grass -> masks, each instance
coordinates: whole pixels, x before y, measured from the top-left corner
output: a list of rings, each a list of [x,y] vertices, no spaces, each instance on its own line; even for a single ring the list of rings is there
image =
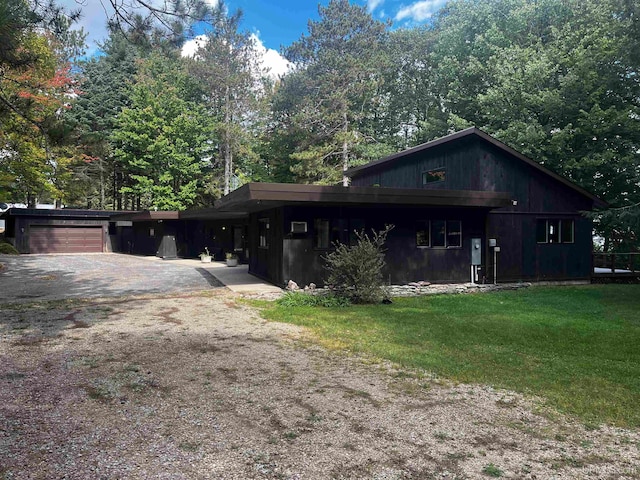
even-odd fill
[[[346,308],[290,307],[275,304],[263,305],[263,315],[269,319],[310,327],[323,345],[392,361],[406,368],[421,368],[454,381],[486,384],[543,397],[548,404],[563,412],[578,416],[586,423],[605,423],[627,427],[640,426],[640,321],[640,285],[591,285],[571,287],[542,287],[474,295],[449,295],[396,299],[392,305],[363,305]]]
[[[486,476],[494,477],[496,478],[500,477],[504,474],[503,473],[500,468],[499,468],[493,464],[489,464],[484,467],[483,472]]]

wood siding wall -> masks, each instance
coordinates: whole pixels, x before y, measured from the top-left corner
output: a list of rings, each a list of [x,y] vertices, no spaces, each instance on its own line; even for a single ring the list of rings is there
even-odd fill
[[[85,219],[67,219],[40,217],[18,217],[9,217],[7,220],[7,226],[11,225],[10,230],[11,234],[14,235],[15,247],[20,253],[31,253],[29,249],[30,232],[32,227],[52,226],[67,227],[77,227],[87,226],[94,227],[99,226],[106,231],[109,224],[109,220]],[[103,247],[103,251],[107,251],[106,243]],[[103,242],[107,236],[103,235]],[[9,227],[6,232],[9,233]]]
[[[470,272],[470,242],[473,237],[483,238],[487,212],[483,209],[452,209],[404,207],[307,207],[291,206],[252,215],[250,225],[251,251],[250,272],[279,285],[284,285],[292,279],[302,287],[313,282],[319,286],[323,285],[327,275],[324,266],[323,257],[332,249],[319,249],[314,247],[314,218],[329,220],[331,227],[341,231],[342,239],[346,241],[349,236],[349,220],[361,221],[367,232],[382,230],[387,223],[395,226],[387,238],[385,281],[396,284],[424,280],[436,283],[469,281]],[[462,248],[425,248],[416,246],[416,223],[425,220],[460,220],[462,224]],[[258,248],[258,218],[266,216],[272,221],[271,242],[268,249]],[[291,233],[291,223],[295,222],[307,222],[308,233]]]
[[[283,272],[283,208],[275,208],[250,215],[248,234],[250,256],[249,261],[249,273],[264,279],[278,285],[284,285],[289,278],[285,279]],[[268,247],[259,247],[259,229],[258,225],[260,219],[269,219]]]
[[[175,251],[178,257],[189,258],[195,258],[207,248],[215,260],[225,260],[225,253],[233,251],[233,227],[237,225],[246,226],[247,222],[242,220],[170,220],[158,221],[150,221],[134,222],[133,227],[118,227],[117,236],[117,251],[124,253],[165,256],[171,253],[171,238],[175,244]],[[236,252],[239,256],[241,262],[246,262],[246,256],[244,252]],[[154,228],[154,236],[150,236],[150,229]]]
[[[474,136],[410,155],[354,178],[351,184],[355,186],[370,186],[459,190],[503,191],[511,192],[515,205],[493,211],[487,218],[486,238],[495,238],[502,251],[498,255],[498,281],[536,280],[587,280],[591,276],[592,222],[578,213],[592,209],[592,201],[578,192],[516,158],[496,146]],[[536,221],[545,218],[573,219],[575,223],[575,242],[571,244],[537,244],[536,239]],[[422,185],[422,173],[441,168],[445,169],[445,180]],[[487,278],[493,279],[493,262],[488,262],[486,268]],[[492,251],[485,243],[485,256],[492,256]]]

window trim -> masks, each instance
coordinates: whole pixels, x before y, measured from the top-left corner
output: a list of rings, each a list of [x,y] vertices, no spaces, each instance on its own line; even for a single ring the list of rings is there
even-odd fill
[[[536,218],[536,225],[535,233],[536,237],[536,244],[541,245],[568,245],[575,244],[575,219],[569,218]],[[558,234],[557,233],[558,241],[550,241],[550,222],[557,222]],[[571,234],[571,238],[569,242],[564,239],[563,232],[567,222],[569,222]],[[544,229],[545,237],[542,242],[538,237],[540,228],[542,224],[541,222],[544,222]]]
[[[463,248],[463,233],[462,220],[449,220],[431,219],[429,220],[421,220],[416,222],[415,235],[416,248],[422,249],[426,248],[435,249],[459,249]],[[433,234],[433,222],[444,222],[444,245],[434,245],[433,242],[434,235]],[[459,245],[449,245],[450,229],[449,225],[454,222],[458,224],[459,228]],[[418,232],[421,231],[420,226],[425,225],[428,238],[428,244],[423,244],[425,245],[418,244]]]
[[[416,247],[419,248],[431,248],[431,220],[422,220],[417,222],[416,223],[415,235]],[[426,231],[426,235],[427,241],[423,244],[418,243],[418,231]],[[424,226],[424,229],[419,227]]]
[[[439,167],[432,169],[423,171],[421,175],[422,185],[429,185],[444,182],[446,179],[446,167]],[[429,176],[436,178],[428,181]]]
[[[270,221],[269,217],[258,218],[258,248],[264,249],[268,249],[270,245],[270,237],[269,233],[270,229]]]

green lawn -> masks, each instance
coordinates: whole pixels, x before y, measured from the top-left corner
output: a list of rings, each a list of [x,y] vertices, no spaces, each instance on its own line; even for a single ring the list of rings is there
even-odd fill
[[[523,290],[471,295],[450,295],[396,299],[392,305],[358,306],[342,308],[266,306],[263,311],[265,318],[305,326],[312,329],[325,346],[343,348],[395,362],[405,367],[422,368],[454,381],[482,383],[540,396],[557,409],[577,416],[587,423],[600,422],[629,427],[640,427],[640,285],[594,285],[573,287],[535,287]]]

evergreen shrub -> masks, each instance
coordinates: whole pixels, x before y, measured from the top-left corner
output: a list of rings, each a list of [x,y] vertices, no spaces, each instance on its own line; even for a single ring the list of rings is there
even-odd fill
[[[0,242],[0,254],[17,255],[19,255],[19,253],[15,248],[14,246],[7,242]]]

